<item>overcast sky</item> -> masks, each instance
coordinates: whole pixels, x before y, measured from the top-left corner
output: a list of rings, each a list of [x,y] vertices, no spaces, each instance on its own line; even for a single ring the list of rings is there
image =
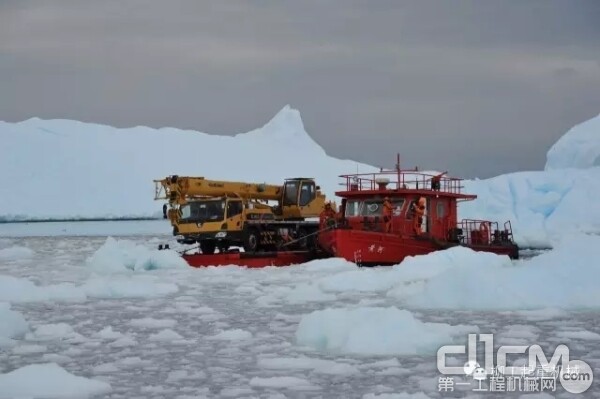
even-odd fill
[[[19,121],[33,117],[74,119],[125,127],[137,125],[183,127],[216,134],[235,134],[261,126],[286,104],[300,110],[307,131],[330,155],[392,167],[396,151],[400,152],[405,166],[420,165],[470,177],[485,177],[511,171],[543,169],[547,148],[570,127],[600,113],[600,1],[527,0],[463,1],[261,1],[56,1],[0,0],[0,120]]]

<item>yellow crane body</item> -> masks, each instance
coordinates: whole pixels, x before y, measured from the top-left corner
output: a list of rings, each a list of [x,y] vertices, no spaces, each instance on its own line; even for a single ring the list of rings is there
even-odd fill
[[[254,251],[267,248],[273,248],[290,239],[297,239],[315,232],[318,228],[318,221],[306,219],[318,217],[324,206],[326,199],[312,178],[298,178],[288,179],[281,185],[213,180],[202,177],[168,176],[167,178],[155,181],[155,200],[167,200],[168,204],[163,207],[164,216],[170,220],[173,227],[173,233],[183,243],[199,243],[203,253],[213,253],[216,248],[224,252],[231,246],[242,246],[247,251]],[[298,240],[301,245],[308,246],[308,240]]]

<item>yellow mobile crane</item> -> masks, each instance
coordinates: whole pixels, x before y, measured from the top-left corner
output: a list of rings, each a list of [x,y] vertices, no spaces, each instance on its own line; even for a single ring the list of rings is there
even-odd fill
[[[173,233],[181,243],[190,244],[198,242],[203,253],[212,255],[217,247],[222,252],[227,251],[230,246],[241,246],[248,252],[274,248],[287,241],[292,241],[305,250],[314,240],[300,239],[317,231],[319,226],[318,222],[305,219],[318,217],[325,203],[325,196],[312,178],[298,178],[286,179],[283,185],[210,180],[203,177],[185,177],[173,175],[161,180],[155,180],[155,200],[167,200],[168,204],[163,205],[163,216],[171,221]]]

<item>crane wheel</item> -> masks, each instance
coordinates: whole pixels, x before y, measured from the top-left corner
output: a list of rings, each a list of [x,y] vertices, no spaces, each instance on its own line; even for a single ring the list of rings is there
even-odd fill
[[[243,247],[246,252],[255,252],[258,250],[259,246],[259,235],[257,230],[255,229],[251,229],[246,232],[244,239],[244,243]]]

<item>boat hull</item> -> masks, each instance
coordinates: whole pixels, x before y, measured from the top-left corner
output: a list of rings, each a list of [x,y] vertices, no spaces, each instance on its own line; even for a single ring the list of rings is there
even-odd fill
[[[340,257],[363,266],[396,265],[409,256],[422,255],[459,245],[450,243],[433,240],[425,236],[399,236],[395,234],[351,229],[337,229],[324,232],[319,235],[319,243],[322,249],[331,256]],[[462,245],[477,251],[491,252],[501,255],[506,255],[512,258],[518,258],[518,248],[515,244],[499,245],[490,244],[482,245]]]
[[[226,266],[234,265],[243,266],[250,268],[260,268],[272,266],[279,267],[295,265],[303,263],[319,258],[323,255],[308,251],[280,251],[278,252],[268,252],[248,253],[240,252],[217,254],[185,254],[181,257],[192,267]]]

